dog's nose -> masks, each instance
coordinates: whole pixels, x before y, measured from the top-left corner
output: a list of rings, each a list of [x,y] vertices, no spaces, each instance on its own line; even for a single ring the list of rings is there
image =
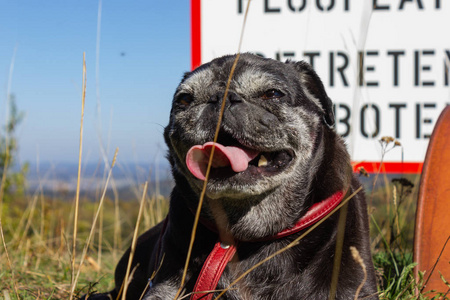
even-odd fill
[[[232,104],[233,103],[235,103],[242,102],[242,98],[237,94],[235,92],[229,91],[228,91],[226,100]],[[221,102],[224,97],[225,92],[218,92],[213,95],[210,98],[208,102],[211,103],[221,103]]]

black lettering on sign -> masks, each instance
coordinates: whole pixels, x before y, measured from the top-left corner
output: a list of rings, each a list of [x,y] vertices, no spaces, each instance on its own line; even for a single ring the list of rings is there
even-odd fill
[[[404,8],[404,4],[407,2],[416,2],[417,4],[417,8],[419,9],[423,9],[423,6],[421,0],[401,0],[399,7],[399,10],[403,10]]]
[[[343,104],[342,103],[338,105],[339,109],[337,112],[336,105],[334,105],[334,109],[337,122],[344,125],[346,128],[344,132],[339,132],[339,133],[342,137],[346,137],[349,136],[351,128],[350,122],[351,112],[349,105]],[[340,114],[341,108],[344,112],[344,117],[340,118],[341,112]]]
[[[305,56],[309,58],[309,63],[314,69],[314,58],[317,57],[315,56],[320,57],[320,52],[305,52],[304,51],[303,56]]]
[[[342,2],[344,12],[350,11],[350,0],[338,0],[340,1],[332,0],[285,0],[283,6],[277,6],[275,5],[281,1],[264,0],[264,13],[280,13],[284,10],[288,10],[294,13],[297,12],[302,12],[306,10],[309,5],[322,12],[336,10],[341,7]],[[397,0],[395,1],[398,5],[392,4],[393,0],[372,0],[372,7],[374,11],[390,11],[392,7],[396,7],[401,11],[413,6],[419,10],[423,10],[428,7],[424,6],[422,0]],[[244,0],[237,0],[237,13],[241,15],[244,11]],[[441,9],[441,0],[435,0],[434,7],[437,11]],[[427,0],[426,3],[433,0]],[[430,6],[433,4],[426,4]]]
[[[343,84],[343,86],[348,86],[348,84],[344,71],[348,66],[349,62],[349,59],[346,53],[339,51],[335,53],[337,56],[342,58],[343,59],[343,63],[339,66],[336,69],[339,74],[340,74]],[[334,86],[334,74],[335,70],[334,56],[334,52],[329,52],[330,66],[329,82],[331,88]]]
[[[427,109],[436,108],[436,103],[427,103],[423,104],[423,108],[419,102],[417,105],[416,103],[416,138],[418,139],[425,138],[423,139],[428,139],[431,137],[431,133],[426,133],[422,135],[422,125],[425,124],[432,124],[433,120],[429,118],[422,118],[422,111],[423,109]]]
[[[269,2],[271,1],[269,0],[264,0],[264,12],[267,13],[277,13],[281,12],[281,8],[277,7],[271,7]]]
[[[293,12],[298,11],[300,12],[304,10],[306,6],[307,2],[306,0],[302,0],[301,2],[302,4],[296,8],[293,3],[293,0],[288,0],[288,5],[289,9]]]
[[[398,73],[399,67],[399,56],[401,55],[405,55],[405,51],[388,51],[387,54],[393,56],[393,86],[398,86],[399,84],[399,71]]]
[[[368,56],[378,56],[378,51],[367,51],[366,54]],[[376,81],[367,81],[366,84],[368,86],[378,86],[378,82]],[[375,66],[373,65],[371,65],[366,67],[366,71],[370,72],[374,72],[375,70]]]
[[[414,49],[408,50],[396,49],[359,51],[356,53],[339,50],[324,51],[314,50],[315,49],[299,52],[286,50],[282,50],[270,52],[254,51],[260,56],[273,58],[280,61],[284,61],[287,59],[297,60],[302,58],[306,61],[314,68],[325,65],[325,73],[321,75],[326,85],[330,87],[352,87],[356,84],[361,87],[400,87],[404,84],[409,83],[414,87],[450,87],[450,48],[448,49]],[[386,67],[391,69],[392,79],[380,73],[378,68],[380,64],[386,65]],[[357,64],[357,79],[355,83],[350,79],[351,63]],[[412,63],[412,73],[405,68],[405,63]]]
[[[408,8],[412,5],[417,9],[420,10],[424,10],[425,8],[423,4],[422,0],[397,0],[398,6],[398,10],[403,10]],[[391,10],[391,6],[389,5],[394,1],[390,0],[372,0],[372,6],[374,11],[386,11]],[[434,8],[437,10],[441,9],[441,0],[435,0]],[[424,2],[427,2],[432,0],[428,0]],[[407,5],[405,4],[411,4],[411,5]]]
[[[366,116],[367,110],[369,107],[373,110],[374,122],[374,129],[371,135],[370,136],[372,138],[376,137],[379,134],[380,130],[380,111],[377,105],[373,104],[365,104],[362,108],[360,114],[360,127],[361,133],[365,138],[369,138],[369,133],[366,130],[365,123],[366,125]],[[370,117],[369,120],[371,119]]]
[[[430,55],[434,55],[436,51],[432,50],[426,50],[420,51],[422,52],[416,50],[414,53],[414,68],[415,72],[414,79],[414,85],[417,86],[434,86],[434,81],[420,81],[420,76],[422,71],[431,71],[431,66],[429,65],[421,65],[420,60],[420,56]]]
[[[378,51],[366,51],[365,53],[360,51],[359,54],[359,85],[362,86],[366,86],[371,87],[378,86],[378,81],[365,81],[365,73],[368,72],[374,72],[375,70],[375,65],[365,66],[365,56],[378,56]]]
[[[416,104],[416,139],[420,139],[421,137],[420,127],[421,123],[421,109],[420,104]]]
[[[424,109],[429,108],[436,108],[436,104],[434,103],[427,103],[429,104],[424,104]],[[424,118],[423,121],[424,124],[432,124],[433,122],[433,120],[429,118]],[[429,133],[425,133],[423,136],[424,138],[429,139],[431,136],[431,132]]]
[[[393,103],[389,105],[389,108],[394,108],[395,112],[394,118],[395,122],[395,137],[396,139],[400,139],[401,138],[400,133],[401,115],[400,113],[401,108],[406,108],[407,105],[404,103],[399,103],[397,104]]]
[[[316,3],[317,7],[320,11],[324,11],[325,9],[321,2],[324,0],[316,0]],[[335,5],[335,1],[333,0],[328,0],[330,3],[326,9],[326,11],[331,11],[329,10],[333,9],[334,5]]]
[[[378,1],[380,0],[373,0],[373,6],[372,4],[373,10],[389,10],[390,8],[390,6],[388,4],[384,5],[379,4]]]
[[[276,1],[268,0],[264,0],[264,13],[281,13],[287,10],[294,13],[298,12],[302,12],[309,7],[316,9],[323,12],[328,11],[337,10],[339,4],[339,9],[342,2],[344,12],[350,11],[350,0],[292,0]],[[237,13],[241,15],[244,11],[244,0],[237,0]],[[284,3],[281,6],[280,2]]]

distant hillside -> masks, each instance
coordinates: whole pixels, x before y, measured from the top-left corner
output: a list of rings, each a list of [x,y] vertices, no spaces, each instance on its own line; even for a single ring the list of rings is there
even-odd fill
[[[148,189],[150,194],[159,194],[166,197],[170,194],[173,184],[169,163],[165,161],[157,165],[148,163],[131,163],[125,164],[121,163],[117,163],[112,170],[112,178],[109,185],[107,195],[110,197],[114,197],[113,185],[117,191],[121,200],[131,200],[136,198],[139,194],[139,187],[149,180],[149,187]],[[74,163],[44,163],[39,165],[30,165],[29,172],[27,178],[28,184],[27,189],[29,193],[33,193],[41,188],[45,195],[66,197],[71,199],[75,193],[77,184],[78,164]],[[82,167],[80,187],[81,195],[96,200],[97,196],[102,192],[109,170],[103,163],[85,163]]]

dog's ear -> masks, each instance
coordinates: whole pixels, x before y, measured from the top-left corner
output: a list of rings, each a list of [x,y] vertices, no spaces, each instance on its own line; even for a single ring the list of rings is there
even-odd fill
[[[323,84],[319,77],[309,64],[303,61],[298,62],[289,61],[285,62],[294,66],[295,70],[299,73],[299,77],[303,88],[307,89],[308,93],[309,93],[318,100],[323,110],[324,114],[323,120],[327,126],[332,127],[335,125],[335,119],[333,109],[333,105],[331,99],[327,95]]]

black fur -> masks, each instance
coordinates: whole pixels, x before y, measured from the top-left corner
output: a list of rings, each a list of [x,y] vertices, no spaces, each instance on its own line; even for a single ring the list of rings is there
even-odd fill
[[[340,190],[348,190],[349,195],[361,186],[353,175],[348,154],[343,142],[333,129],[334,119],[331,103],[319,78],[309,65],[303,62],[282,63],[244,53],[240,58],[229,90],[218,142],[225,144],[239,144],[264,152],[286,152],[291,160],[278,171],[268,172],[254,166],[241,174],[217,169],[211,173],[201,217],[204,223],[213,222],[222,239],[239,241],[236,255],[226,268],[216,289],[223,289],[244,271],[297,238],[303,231],[284,238],[263,242],[254,241],[289,228],[303,216],[312,204],[319,202]],[[176,184],[171,194],[168,224],[159,243],[163,225],[159,224],[140,237],[133,264],[137,269],[127,293],[127,299],[139,299],[148,283],[148,279],[158,266],[158,244],[164,256],[161,267],[146,294],[145,299],[172,299],[179,286],[182,271],[187,253],[195,211],[203,182],[191,175],[184,161],[190,146],[212,141],[224,90],[235,56],[226,56],[217,59],[185,75],[175,94],[169,124],[163,133],[169,149],[168,157]],[[338,213],[328,219],[293,247],[257,268],[224,295],[221,299],[328,299],[335,253]],[[371,258],[367,210],[362,190],[349,201],[342,257],[336,299],[353,299],[363,277],[363,270],[352,257],[348,247],[353,246],[357,248],[367,268],[368,277],[358,297],[366,299],[378,299],[375,276]],[[200,223],[196,236],[185,287],[187,294],[191,291],[204,261],[220,236]],[[129,253],[128,249],[116,268],[116,289],[110,293],[115,298],[122,284]],[[282,96],[267,100],[263,95],[269,89],[278,89]],[[100,299],[107,294],[101,294],[88,299]]]

